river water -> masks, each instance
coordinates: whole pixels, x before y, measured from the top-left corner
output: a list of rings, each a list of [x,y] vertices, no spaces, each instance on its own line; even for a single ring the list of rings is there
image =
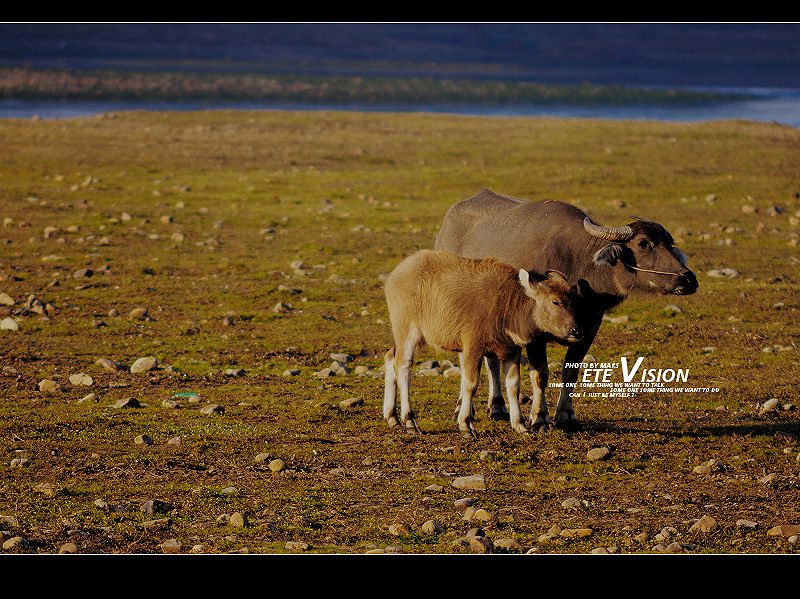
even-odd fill
[[[685,122],[737,119],[778,123],[800,128],[800,90],[746,89],[731,90],[756,96],[749,100],[687,106],[619,105],[576,106],[560,105],[505,105],[455,104],[317,104],[295,103],[217,102],[58,101],[0,100],[0,118],[29,118],[36,116],[46,119],[71,118],[88,116],[100,113],[132,110],[179,111],[225,109],[250,110],[336,110],[390,112],[421,112],[504,117],[515,116],[543,116],[567,118],[596,118]]]

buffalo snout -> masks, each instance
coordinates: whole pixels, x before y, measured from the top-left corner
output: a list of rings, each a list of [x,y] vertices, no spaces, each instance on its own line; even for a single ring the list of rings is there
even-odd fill
[[[699,286],[695,273],[690,270],[687,270],[679,274],[677,284],[671,293],[683,295],[687,295],[695,293]]]

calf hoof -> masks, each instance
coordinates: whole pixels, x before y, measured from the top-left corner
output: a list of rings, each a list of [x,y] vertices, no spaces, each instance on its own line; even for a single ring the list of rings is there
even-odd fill
[[[477,439],[477,433],[475,429],[473,424],[470,422],[468,426],[460,425],[459,430],[463,439],[469,440]]]
[[[512,423],[511,428],[516,432],[521,435],[525,436],[529,436],[530,432],[523,422],[519,422],[517,423]]]
[[[418,426],[414,418],[410,418],[405,421],[405,430],[410,433],[417,434],[422,434],[422,432]]]
[[[396,416],[390,416],[390,417],[386,419],[387,424],[390,429],[399,426],[399,422]]]

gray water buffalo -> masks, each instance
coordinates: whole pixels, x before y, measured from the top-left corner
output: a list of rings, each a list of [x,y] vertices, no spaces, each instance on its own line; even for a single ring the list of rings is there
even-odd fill
[[[571,395],[578,377],[579,367],[571,366],[581,362],[588,351],[602,322],[603,313],[619,304],[632,292],[685,295],[694,293],[698,287],[696,276],[687,266],[687,257],[675,245],[672,236],[662,225],[636,217],[634,221],[622,227],[606,227],[597,225],[579,208],[560,201],[529,201],[502,195],[484,188],[476,195],[451,206],[436,237],[435,247],[471,258],[493,258],[517,268],[543,272],[551,268],[565,273],[571,285],[583,279],[591,289],[590,299],[584,301],[579,313],[583,339],[567,348],[562,375],[562,386],[554,417],[556,427],[574,431],[579,425],[573,410]],[[545,345],[553,339],[543,334],[526,345],[533,391],[531,427],[535,430],[549,427],[551,423],[545,398],[549,372]],[[495,419],[508,419],[500,384],[500,365],[496,358],[487,355],[486,362],[490,382],[489,415]]]

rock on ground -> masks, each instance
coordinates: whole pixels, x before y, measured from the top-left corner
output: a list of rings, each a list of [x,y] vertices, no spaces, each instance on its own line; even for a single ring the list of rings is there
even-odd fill
[[[295,551],[305,551],[309,549],[309,545],[307,543],[299,541],[287,541],[284,546],[286,550]]]
[[[364,399],[360,398],[353,397],[339,402],[339,407],[343,409],[348,409],[364,405]]]
[[[388,527],[388,532],[393,536],[402,536],[411,534],[408,528],[405,524],[393,524]]]
[[[268,466],[272,472],[280,472],[286,469],[286,464],[284,460],[279,458],[271,461]]]
[[[157,358],[150,356],[137,359],[130,367],[130,372],[135,374],[140,373],[146,372],[156,368],[157,364]]]
[[[96,360],[95,364],[101,366],[108,371],[113,372],[124,372],[128,371],[128,367],[118,362],[104,358]]]
[[[597,461],[604,460],[610,458],[612,454],[611,450],[607,447],[599,447],[591,449],[587,452],[587,461]]]
[[[500,538],[495,540],[494,541],[494,547],[502,549],[509,552],[518,552],[520,553],[524,551],[524,547],[518,540],[511,538]]]
[[[47,393],[51,393],[56,392],[60,390],[60,385],[51,379],[44,379],[38,383],[38,387],[40,392]]]
[[[438,535],[444,532],[444,527],[438,522],[434,520],[429,520],[422,524],[421,529],[423,533],[431,535]]]
[[[78,554],[78,548],[75,543],[67,542],[62,545],[59,549],[59,554]]]
[[[18,322],[12,318],[8,317],[0,321],[0,330],[17,331],[21,328]]]
[[[70,375],[69,380],[72,385],[77,386],[91,386],[94,382],[91,376],[83,373],[78,373]]]
[[[718,524],[716,520],[708,515],[704,515],[694,524],[690,527],[689,532],[701,532],[706,533],[718,528]]]
[[[211,415],[217,413],[221,414],[225,412],[225,408],[218,404],[209,404],[200,409],[200,412],[205,415]]]
[[[168,554],[177,554],[181,553],[182,544],[179,540],[175,539],[169,539],[161,544],[160,547],[163,553]]]
[[[249,526],[249,521],[247,515],[244,513],[238,512],[234,512],[230,517],[229,521],[230,525],[239,528],[245,528]]]
[[[461,490],[485,490],[486,488],[484,475],[481,474],[475,475],[460,477],[453,480],[452,485],[454,487]]]
[[[118,401],[110,407],[117,408],[140,408],[141,406],[140,402],[136,398],[130,397],[131,398],[122,399]]]
[[[470,538],[469,539],[469,543],[470,551],[474,553],[485,554],[489,554],[494,552],[494,544],[490,538],[483,536],[475,536]]]
[[[796,535],[800,535],[800,525],[779,525],[775,526],[767,531],[767,536],[781,536],[788,537]]]

